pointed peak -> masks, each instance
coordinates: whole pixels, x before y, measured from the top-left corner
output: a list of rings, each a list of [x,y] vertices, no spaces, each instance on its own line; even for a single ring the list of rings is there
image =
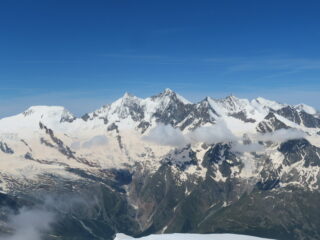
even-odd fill
[[[225,97],[225,99],[235,101],[236,101],[240,98],[237,98],[235,95],[231,94],[229,96]]]
[[[160,93],[152,97],[156,98],[158,97],[175,96],[176,94],[175,92],[168,88],[165,89]]]
[[[128,92],[125,92],[122,98],[129,98],[136,97],[134,95]]]
[[[44,117],[51,118],[55,118],[55,117],[59,118],[60,122],[67,121],[73,121],[76,117],[68,110],[65,107],[61,106],[32,106],[30,107],[22,113],[24,116],[25,117],[33,116],[42,118]]]
[[[170,94],[175,92],[169,88],[164,88],[166,89],[162,92],[165,93]]]
[[[36,106],[31,106],[23,112],[26,113],[38,113],[55,112],[69,112],[65,107],[61,106],[52,106],[38,105],[34,105]]]
[[[167,87],[164,91],[157,95],[151,97],[152,99],[156,99],[160,98],[167,99],[167,98],[177,100],[183,103],[184,104],[191,104],[193,103],[183,97],[172,90],[168,88]]]
[[[299,111],[303,111],[309,114],[313,115],[317,113],[317,110],[314,108],[308,105],[302,103],[302,104],[295,105],[294,108],[298,110]]]
[[[169,88],[165,88],[167,89],[163,89],[165,90],[158,95],[162,96],[173,96],[177,94],[172,90]]]
[[[130,93],[126,92],[125,92],[123,96],[113,103],[121,102],[136,101],[142,100],[141,99]]]
[[[209,102],[209,101],[213,100],[212,97],[208,96],[207,96],[201,101],[199,102],[205,102],[205,101]]]
[[[250,102],[255,103],[255,102],[263,106],[264,107],[270,108],[274,110],[278,110],[282,108],[287,106],[287,104],[282,104],[275,101],[269,100],[265,98],[261,97],[259,97],[257,98],[252,100],[252,101]]]

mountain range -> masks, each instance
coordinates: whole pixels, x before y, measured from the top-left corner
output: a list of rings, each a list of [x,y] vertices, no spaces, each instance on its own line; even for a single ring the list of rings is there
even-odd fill
[[[231,96],[221,99],[205,98],[200,102],[192,103],[170,89],[166,89],[160,94],[144,99],[125,93],[123,97],[90,113],[77,117],[64,107],[50,106],[34,106],[17,115],[0,119],[0,231],[5,239],[28,239],[88,240],[113,239],[118,232],[137,237],[158,233],[231,233],[278,239],[320,239],[320,211],[318,205],[320,201],[320,113],[312,107],[304,104],[294,105],[284,104],[262,98],[250,100]],[[34,223],[31,219],[39,219]]]

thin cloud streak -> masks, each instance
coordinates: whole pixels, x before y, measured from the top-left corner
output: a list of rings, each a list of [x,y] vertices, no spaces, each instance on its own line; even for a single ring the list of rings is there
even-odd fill
[[[232,72],[251,71],[256,71],[273,70],[277,71],[284,70],[288,71],[288,70],[292,71],[313,70],[320,70],[320,59],[295,58],[274,56],[263,56],[259,57],[254,57],[250,58],[246,57],[238,57],[210,58],[206,58],[202,60],[208,63],[215,64],[224,65],[228,71]]]

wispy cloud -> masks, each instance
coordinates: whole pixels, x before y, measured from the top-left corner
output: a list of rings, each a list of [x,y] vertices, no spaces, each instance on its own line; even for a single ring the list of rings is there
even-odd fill
[[[41,208],[37,209],[22,208],[18,214],[10,216],[9,221],[9,226],[14,230],[14,234],[6,237],[0,237],[0,240],[24,240],[22,239],[29,240],[41,240],[43,232],[50,230],[51,225],[55,220],[54,214],[46,209]]]
[[[190,60],[184,58],[174,57],[166,55],[154,54],[144,54],[136,53],[132,52],[134,53],[114,53],[104,54],[100,55],[100,56],[114,60],[128,62],[133,62],[137,63],[137,62],[141,63],[142,62],[145,64],[157,64],[161,65],[170,64],[176,65],[177,64],[186,64],[191,63]]]
[[[127,59],[133,59],[152,60],[161,60],[168,59],[168,57],[161,55],[149,55],[131,54],[123,54],[116,53],[112,54],[103,54],[100,56],[112,58]]]
[[[259,56],[257,57],[231,57],[215,58],[217,57],[211,58],[204,58],[203,61],[208,63],[215,64],[223,64],[230,72],[250,71],[273,70],[277,71],[281,70],[290,71],[293,73],[297,71],[308,70],[320,70],[320,59],[302,58],[289,57],[277,56]]]

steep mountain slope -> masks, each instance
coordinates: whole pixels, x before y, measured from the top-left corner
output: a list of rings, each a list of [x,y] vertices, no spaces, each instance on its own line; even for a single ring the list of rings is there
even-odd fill
[[[279,239],[319,239],[320,213],[316,203],[320,200],[319,190],[320,178],[320,122],[319,113],[311,107],[303,104],[292,106],[260,98],[251,101],[230,96],[223,99],[213,99],[208,97],[197,103],[192,103],[170,89],[166,89],[160,94],[144,99],[126,93],[122,98],[93,112],[78,118],[63,107],[35,106],[16,116],[0,119],[0,173],[1,201],[0,231],[6,235],[14,234],[15,227],[11,220],[23,213],[23,209],[41,209],[56,215],[50,228],[38,232],[46,239],[111,239],[117,231],[136,236],[154,233],[189,232],[195,233],[222,232],[246,234]]]

